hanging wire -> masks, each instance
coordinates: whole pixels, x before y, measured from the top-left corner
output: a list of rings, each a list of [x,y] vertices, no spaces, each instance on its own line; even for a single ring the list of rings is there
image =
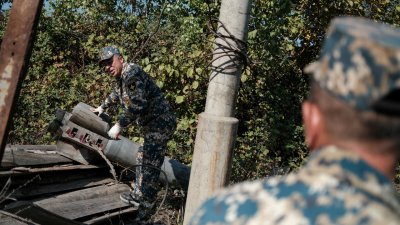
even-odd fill
[[[242,66],[240,74],[242,74],[247,68],[251,67],[255,64],[251,59],[247,53],[247,49],[248,47],[247,42],[241,40],[235,37],[224,24],[218,19],[212,16],[211,8],[209,4],[207,4],[208,8],[208,12],[209,18],[207,22],[207,27],[208,33],[205,35],[213,35],[215,40],[211,41],[207,38],[203,38],[214,45],[214,51],[210,54],[205,55],[204,59],[212,58],[206,65],[205,68],[200,74],[195,70],[194,71],[197,75],[203,77],[208,76],[204,74],[209,69],[213,72],[207,83],[204,84],[204,86],[208,86],[211,81],[220,73],[222,72],[226,73],[226,70],[233,69],[238,69]],[[232,58],[223,64],[213,66],[214,62],[224,57]],[[195,66],[200,64],[202,62],[197,62]]]
[[[208,54],[207,57],[212,57],[212,61],[208,62],[205,68],[210,68],[215,74],[210,78],[210,82],[218,73],[223,72],[228,69],[233,69],[238,68],[242,66],[241,73],[254,63],[252,61],[247,53],[247,43],[235,37],[219,19],[210,18],[207,24],[209,32],[215,37],[214,41],[209,41],[215,45],[216,50],[212,54]],[[229,57],[232,59],[220,65],[213,65],[215,61],[225,57]],[[217,23],[217,28],[213,26],[213,23]]]

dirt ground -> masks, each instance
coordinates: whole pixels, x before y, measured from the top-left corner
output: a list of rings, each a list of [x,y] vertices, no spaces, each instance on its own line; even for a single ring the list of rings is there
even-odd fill
[[[184,211],[186,195],[183,190],[179,189],[170,189],[166,195],[164,190],[160,192],[158,196],[157,205],[159,208],[151,218],[150,221],[154,224],[176,225],[183,224]],[[164,203],[161,205],[164,196],[166,196]]]

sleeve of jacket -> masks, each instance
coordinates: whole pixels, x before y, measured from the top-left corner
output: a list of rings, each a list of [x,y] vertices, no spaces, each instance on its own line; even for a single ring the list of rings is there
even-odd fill
[[[115,87],[110,95],[106,98],[102,104],[102,108],[105,109],[110,108],[108,107],[113,106],[117,104],[118,102],[119,104],[119,96],[117,92],[116,91],[117,87]]]

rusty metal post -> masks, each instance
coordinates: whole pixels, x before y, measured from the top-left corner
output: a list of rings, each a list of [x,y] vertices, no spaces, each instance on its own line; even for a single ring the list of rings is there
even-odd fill
[[[41,9],[43,4],[43,0],[14,0],[12,6],[5,34],[1,43],[0,56],[0,140],[0,162],[3,156],[5,146],[7,141],[9,125],[11,120],[15,103],[18,98],[22,82],[27,72],[28,64],[32,49],[36,26],[37,26]]]

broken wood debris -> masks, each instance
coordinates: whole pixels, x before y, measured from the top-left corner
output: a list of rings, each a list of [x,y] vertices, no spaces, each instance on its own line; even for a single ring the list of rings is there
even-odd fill
[[[13,146],[6,146],[0,169],[0,187],[4,187],[7,181],[11,180],[11,185],[4,191],[5,195],[0,201],[0,223],[9,225],[18,224],[110,224],[110,219],[134,218],[136,209],[122,202],[119,197],[122,192],[129,191],[130,187],[126,184],[115,180],[109,171],[108,165],[104,163],[93,165],[83,165],[60,154],[56,145],[42,146],[23,145]]]

